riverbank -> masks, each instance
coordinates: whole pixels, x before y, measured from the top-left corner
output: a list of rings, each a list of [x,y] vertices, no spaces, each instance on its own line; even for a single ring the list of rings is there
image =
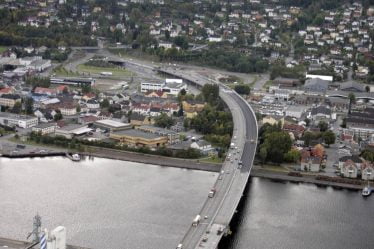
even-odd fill
[[[143,154],[134,152],[122,151],[111,149],[95,147],[89,147],[89,152],[71,152],[73,153],[77,153],[83,156],[88,156],[118,160],[149,164],[157,165],[161,166],[183,168],[188,169],[205,171],[212,172],[220,172],[222,164],[218,164],[202,162],[198,160],[186,159],[173,158],[147,154]],[[45,152],[26,151],[28,152],[5,153],[0,156],[7,158],[31,158],[38,157],[61,156],[65,156],[67,152],[51,151]]]
[[[360,185],[348,184],[329,181],[319,180],[315,179],[315,176],[313,176],[303,175],[302,177],[296,176],[289,176],[287,172],[274,171],[257,168],[253,168],[251,171],[251,176],[253,177],[257,177],[270,179],[276,181],[286,181],[298,183],[307,183],[314,184],[318,186],[323,186],[325,187],[330,186],[334,188],[341,189],[358,190],[362,190],[364,186]]]

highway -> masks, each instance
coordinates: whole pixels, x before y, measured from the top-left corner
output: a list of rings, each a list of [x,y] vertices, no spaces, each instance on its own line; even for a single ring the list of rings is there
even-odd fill
[[[196,226],[192,226],[193,217],[191,217],[191,226],[181,240],[180,243],[183,249],[204,248],[216,249],[224,233],[228,231],[230,222],[235,212],[240,200],[249,177],[255,155],[258,129],[255,113],[246,101],[233,91],[221,85],[220,86],[220,96],[230,109],[233,117],[234,127],[232,142],[236,145],[228,151],[230,158],[226,158],[226,160],[222,167],[220,175],[212,188],[216,190],[214,197],[209,198],[207,192],[207,198],[199,213],[195,214],[201,216],[201,222]],[[189,82],[202,86],[208,83],[219,83],[198,75],[167,68],[163,68],[158,71],[172,76],[182,78]],[[239,161],[242,161],[242,166],[239,165]]]

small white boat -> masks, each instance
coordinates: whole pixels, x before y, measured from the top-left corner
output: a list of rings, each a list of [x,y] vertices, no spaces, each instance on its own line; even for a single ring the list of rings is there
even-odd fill
[[[78,154],[73,154],[72,157],[72,161],[80,161],[81,159],[80,155]]]
[[[370,195],[371,195],[371,193],[373,190],[374,189],[370,187],[369,182],[368,185],[364,187],[364,189],[362,191],[362,196],[366,197]]]

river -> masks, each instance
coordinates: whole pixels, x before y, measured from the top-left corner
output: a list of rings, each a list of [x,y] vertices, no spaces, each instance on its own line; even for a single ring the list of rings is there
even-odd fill
[[[323,188],[310,184],[302,184],[275,182],[266,179],[252,178],[247,187],[244,198],[239,208],[239,212],[231,225],[234,234],[225,238],[221,243],[219,249],[326,249],[374,249],[374,195],[364,199],[359,191],[337,190],[330,187]]]
[[[33,218],[38,212],[42,219],[42,226],[51,229],[61,224],[67,228],[68,243],[98,249],[157,249],[174,248],[190,226],[193,218],[199,211],[204,202],[211,187],[217,177],[216,173],[164,167],[113,160],[96,158],[92,161],[87,159],[77,163],[63,158],[56,158],[12,159],[0,158],[0,237],[25,240],[27,235],[32,229]]]

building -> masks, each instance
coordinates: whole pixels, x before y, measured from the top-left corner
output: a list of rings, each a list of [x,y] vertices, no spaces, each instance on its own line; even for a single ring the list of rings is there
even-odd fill
[[[349,156],[344,156],[339,158],[338,167],[340,169],[342,174],[343,174],[343,169],[344,163],[348,161],[349,160],[355,163],[358,169],[361,169],[361,164],[362,166],[363,161],[359,156],[353,155],[347,155]]]
[[[303,126],[295,124],[284,124],[283,129],[285,131],[293,134],[295,138],[295,139],[300,138],[303,134],[305,130],[305,128]]]
[[[146,93],[154,91],[159,92],[164,92],[168,94],[169,95],[177,96],[183,88],[186,92],[187,90],[187,84],[183,83],[183,79],[166,79],[164,83],[157,82],[155,83],[149,83],[147,82],[141,83],[141,91],[142,93]]]
[[[297,87],[301,85],[301,83],[299,79],[290,78],[286,78],[278,77],[273,80],[273,85],[276,85],[280,87],[278,88],[292,88]]]
[[[318,78],[314,78],[310,79],[307,79],[304,85],[304,90],[308,92],[310,92],[325,93],[327,90],[329,81]]]
[[[340,85],[340,90],[350,92],[364,92],[365,90],[365,86],[362,84],[355,82],[345,82]]]
[[[112,132],[114,131],[118,131],[130,129],[132,128],[132,125],[129,123],[125,123],[109,119],[105,119],[101,120],[98,120],[93,123],[94,128],[98,128]]]
[[[215,154],[215,150],[211,145],[211,144],[206,141],[202,140],[198,140],[200,141],[193,142],[191,143],[190,148],[196,149],[200,151],[200,153],[204,155],[208,155]]]
[[[344,177],[351,178],[357,178],[359,168],[358,170],[358,168],[356,164],[351,160],[346,160],[348,161],[344,162],[342,169],[342,174]]]
[[[324,106],[317,106],[319,107],[312,108],[311,113],[311,119],[317,124],[321,121],[328,123],[331,121],[331,109],[328,108]]]
[[[38,125],[38,118],[36,117],[24,115],[19,115],[10,113],[6,113],[0,112],[0,124],[11,127],[17,126],[18,127],[26,129],[29,128],[33,127],[37,125]]]
[[[20,95],[16,94],[4,94],[0,96],[0,106],[4,106],[6,107],[13,108],[14,106],[17,102],[21,102],[21,98]]]
[[[374,180],[374,165],[366,161],[366,162],[363,163],[361,169],[361,176],[363,180]]]
[[[120,142],[121,144],[125,144],[132,147],[148,147],[155,148],[159,147],[164,146],[168,143],[168,139],[166,136],[162,136],[148,132],[140,131],[142,130],[133,129],[129,129],[127,130],[123,130],[119,131],[111,132],[109,137]]]
[[[86,125],[70,124],[72,125],[68,125],[61,127],[56,128],[55,133],[56,136],[62,136],[68,139],[71,139],[76,136],[80,136],[92,131],[93,130]]]
[[[34,89],[34,93],[39,94],[41,94],[51,96],[56,96],[57,92],[57,90],[55,89],[45,88],[41,87],[37,87]]]
[[[269,115],[264,117],[263,116],[262,122],[263,126],[264,124],[277,125],[279,122],[281,125],[282,128],[284,124],[284,117],[282,116]]]
[[[304,106],[296,105],[289,105],[285,111],[285,115],[291,117],[293,117],[299,119],[301,118],[305,111],[305,107]]]
[[[130,124],[134,126],[149,125],[153,123],[153,121],[151,117],[137,113],[135,113],[133,112],[130,116]]]
[[[40,133],[42,135],[50,134],[54,134],[56,129],[56,124],[54,123],[41,123],[36,126],[32,127],[32,131],[38,133]]]
[[[148,125],[144,125],[136,127],[136,129],[146,132],[152,133],[155,134],[162,136],[166,136],[168,139],[168,144],[174,144],[180,142],[180,134],[174,131],[167,129],[157,127]]]
[[[365,139],[369,138],[373,133],[374,135],[374,108],[367,108],[361,112],[351,112],[346,119],[346,124],[348,129],[353,132],[356,137],[361,137],[359,138]]]
[[[301,161],[300,169],[303,171],[317,172],[321,171],[320,170],[321,163],[322,161],[320,157],[312,156],[308,155],[310,156],[302,156]]]
[[[197,114],[203,110],[206,104],[205,102],[193,100],[188,100],[186,101],[182,101],[182,105],[184,113],[184,115],[188,118],[192,118],[196,116]]]

